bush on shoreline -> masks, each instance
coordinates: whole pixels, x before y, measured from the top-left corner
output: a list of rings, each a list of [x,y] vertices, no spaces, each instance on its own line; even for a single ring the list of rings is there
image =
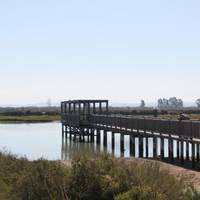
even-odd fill
[[[94,157],[81,156],[75,157],[69,168],[58,161],[48,161],[43,159],[31,162],[24,158],[17,158],[16,156],[4,153],[0,153],[0,199],[27,200],[43,199],[58,200],[126,200],[130,199],[135,200],[191,200],[200,199],[200,195],[190,185],[186,185],[184,179],[177,179],[166,171],[160,169],[159,164],[151,162],[140,163],[136,161],[126,161],[122,159],[116,159],[111,156],[106,154],[92,156]]]

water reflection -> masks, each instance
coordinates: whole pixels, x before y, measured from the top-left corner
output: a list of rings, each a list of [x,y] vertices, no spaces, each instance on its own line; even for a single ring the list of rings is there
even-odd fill
[[[97,144],[97,139],[95,136],[94,141],[95,142],[90,142],[90,139],[86,135],[83,142],[78,141],[74,141],[72,137],[71,141],[69,136],[63,136],[62,140],[61,157],[64,161],[65,160],[71,159],[78,154],[89,154],[101,152],[106,152],[112,154],[117,157],[129,157],[131,156],[130,147],[130,136],[125,134],[124,139],[124,148],[122,152],[121,150],[120,145],[120,134],[115,133],[114,138],[114,145],[112,145],[112,134],[111,132],[107,132],[107,137],[106,142],[105,144],[103,131],[100,131],[100,144]],[[147,141],[144,137],[143,140],[143,157],[146,157],[148,151],[148,157],[153,157],[153,138],[149,137]],[[134,140],[135,146],[134,151],[134,155],[135,157],[139,157],[139,141],[138,137],[135,137]],[[167,158],[168,154],[168,150],[169,149],[165,148],[165,155]],[[156,154],[160,155],[161,152],[159,147],[157,150]],[[158,148],[160,145],[160,139],[157,139],[157,144]],[[165,142],[165,147],[169,146],[168,145],[168,141],[166,139]],[[145,143],[148,142],[148,145]],[[148,149],[145,147],[148,146]]]
[[[140,138],[136,137],[133,138],[135,146],[131,147],[131,143],[130,142],[132,138],[128,135],[124,136],[123,150],[119,147],[122,145],[120,141],[120,134],[115,133],[113,139],[112,136],[112,132],[107,132],[107,134],[106,143],[105,140],[103,131],[100,131],[100,142],[98,145],[97,137],[94,138],[94,142],[91,142],[90,138],[87,136],[84,137],[84,142],[80,142],[79,140],[74,141],[72,136],[71,141],[69,136],[63,136],[62,141],[61,155],[61,159],[66,160],[72,159],[74,156],[82,154],[92,154],[100,152],[106,152],[112,154],[116,157],[125,157],[127,158],[132,156],[137,157],[139,157],[139,139]],[[154,151],[153,145],[154,141],[153,137],[147,137],[149,138],[143,137],[142,142],[143,148],[142,157],[154,158],[153,154],[155,154],[159,157],[161,157],[161,140],[160,138],[156,138],[156,152],[152,152]],[[164,139],[164,157],[169,157],[169,148],[168,139]],[[177,141],[173,141],[173,150],[177,149],[177,145],[178,145]],[[173,156],[177,158],[177,151],[173,151]],[[189,155],[191,155],[191,146],[190,144],[189,151]],[[186,156],[186,152],[184,150],[184,157]],[[130,152],[130,151],[134,152],[134,154]],[[114,142],[114,145],[111,143]],[[184,142],[184,146],[186,145]],[[135,149],[130,150],[133,148]]]

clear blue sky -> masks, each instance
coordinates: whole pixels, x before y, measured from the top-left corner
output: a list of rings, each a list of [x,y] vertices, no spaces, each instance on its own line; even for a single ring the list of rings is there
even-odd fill
[[[200,0],[194,0],[123,0],[53,0],[34,0],[30,1],[24,0],[8,0],[0,2],[0,104],[22,104],[44,102],[49,98],[55,101],[66,99],[89,98],[107,98],[114,102],[137,102],[144,98],[147,102],[155,101],[160,97],[176,96],[186,101],[193,101],[200,96]]]

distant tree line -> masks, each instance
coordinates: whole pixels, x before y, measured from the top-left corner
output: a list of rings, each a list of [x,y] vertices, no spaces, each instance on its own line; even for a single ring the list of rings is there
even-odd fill
[[[9,116],[13,115],[18,116],[25,115],[29,116],[27,115],[56,115],[60,114],[60,107],[0,107],[0,115],[11,115]]]
[[[160,109],[179,109],[183,108],[183,100],[181,99],[179,99],[175,97],[172,97],[168,99],[164,98],[162,98],[158,99],[158,106],[156,106]],[[195,103],[196,103],[197,107],[200,108],[200,98],[198,99],[197,99]]]
[[[177,99],[176,97],[172,97],[168,99],[164,98],[160,99],[158,99],[158,108],[161,109],[178,109],[176,108],[180,109],[183,108],[183,103],[182,99]]]
[[[157,102],[157,108],[161,110],[164,109],[164,110],[169,109],[182,109],[184,108],[183,104],[183,100],[179,98],[175,97],[172,97],[168,99],[166,98],[159,98]],[[146,109],[146,104],[144,100],[142,99],[140,102],[140,106],[138,108],[142,109]],[[197,99],[195,103],[196,103],[198,109],[199,107],[200,109],[200,98],[198,99]]]
[[[197,107],[200,108],[200,98],[196,100]]]

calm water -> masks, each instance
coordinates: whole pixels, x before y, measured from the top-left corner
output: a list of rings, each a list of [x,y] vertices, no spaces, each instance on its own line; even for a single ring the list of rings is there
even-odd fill
[[[51,160],[64,159],[68,159],[72,158],[75,154],[80,153],[88,153],[96,151],[104,151],[108,152],[113,153],[118,157],[121,155],[120,150],[120,135],[118,134],[115,135],[115,150],[116,151],[112,152],[111,145],[111,133],[108,132],[107,146],[106,150],[103,146],[103,141],[99,147],[96,144],[96,142],[92,143],[85,143],[73,142],[68,139],[63,140],[62,137],[61,123],[38,123],[36,124],[0,124],[0,149],[5,150],[17,155],[22,156],[26,156],[29,160],[34,160],[42,157]],[[125,136],[125,146],[124,157],[130,157],[129,146],[129,136]],[[153,155],[152,148],[152,138],[149,138],[149,156]],[[138,157],[137,144],[138,146],[138,140],[136,137],[136,157]],[[168,150],[169,149],[165,148],[165,156],[168,156]],[[168,142],[166,139],[165,144],[166,148]],[[103,134],[101,134],[101,142],[103,139]],[[144,147],[144,155],[146,153]],[[160,142],[158,139],[158,146]],[[173,145],[176,147],[176,144]],[[144,143],[145,146],[145,140]]]
[[[61,131],[61,127],[60,123],[39,123],[35,124],[0,124],[0,150],[4,149],[20,156],[25,156],[31,160],[43,157],[49,159],[53,160],[61,158],[61,146],[62,142]]]

